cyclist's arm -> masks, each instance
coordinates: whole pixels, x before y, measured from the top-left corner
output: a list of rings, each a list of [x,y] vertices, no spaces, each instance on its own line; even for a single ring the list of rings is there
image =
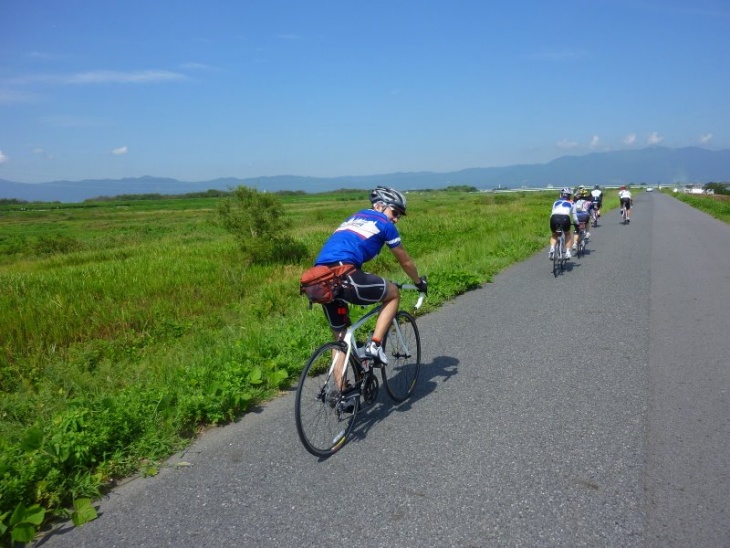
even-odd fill
[[[395,256],[404,272],[410,277],[414,284],[418,284],[420,280],[417,267],[402,245],[398,245],[398,246],[391,248],[391,251]]]

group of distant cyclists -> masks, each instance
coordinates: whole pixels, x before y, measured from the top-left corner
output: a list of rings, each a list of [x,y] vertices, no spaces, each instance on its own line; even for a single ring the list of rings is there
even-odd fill
[[[598,184],[590,192],[585,186],[581,185],[574,189],[567,187],[561,189],[559,198],[553,203],[550,218],[550,228],[551,232],[550,247],[548,254],[549,260],[553,259],[560,229],[565,235],[566,249],[564,250],[566,258],[571,258],[571,252],[576,252],[579,241],[581,225],[585,227],[585,239],[590,238],[591,218],[596,219],[600,217],[603,198],[603,192]],[[618,193],[622,208],[626,207],[626,223],[630,222],[631,216],[631,207],[633,203],[631,192],[626,186],[621,186]]]

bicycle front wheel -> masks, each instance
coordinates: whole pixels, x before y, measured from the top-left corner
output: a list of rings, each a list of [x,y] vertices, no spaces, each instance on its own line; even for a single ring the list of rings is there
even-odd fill
[[[399,404],[410,396],[415,388],[421,365],[421,347],[420,336],[415,319],[412,315],[404,311],[398,311],[394,320],[383,342],[383,346],[388,359],[388,364],[382,368],[382,377],[386,390],[391,398]]]
[[[354,420],[359,408],[359,394],[357,390],[353,365],[348,364],[341,380],[337,383],[332,365],[336,352],[345,352],[342,345],[333,342],[322,345],[310,358],[301,374],[296,394],[295,407],[295,418],[298,435],[305,448],[314,455],[320,457],[328,457],[340,449],[345,443],[354,425]]]

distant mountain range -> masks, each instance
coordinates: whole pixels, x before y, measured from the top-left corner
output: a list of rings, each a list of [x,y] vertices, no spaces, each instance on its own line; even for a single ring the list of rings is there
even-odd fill
[[[669,184],[723,182],[730,181],[730,149],[715,151],[694,147],[682,148],[651,147],[646,149],[593,153],[581,156],[564,156],[544,164],[517,165],[504,167],[472,168],[446,173],[424,172],[400,173],[366,176],[348,176],[332,178],[321,178],[283,175],[242,179],[224,178],[198,182],[186,182],[173,179],[148,176],[133,178],[72,181],[59,181],[31,184],[0,180],[0,198],[48,202],[79,202],[97,197],[133,194],[153,194],[176,195],[211,190],[226,190],[240,186],[248,186],[259,190],[323,192],[345,188],[368,188],[378,185],[391,186],[402,190],[433,189],[465,185],[481,189],[587,185],[650,184]]]

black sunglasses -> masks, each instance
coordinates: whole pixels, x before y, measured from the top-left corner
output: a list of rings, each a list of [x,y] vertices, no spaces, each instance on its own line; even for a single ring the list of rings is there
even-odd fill
[[[397,209],[393,206],[388,206],[388,207],[391,211],[394,219],[398,219],[402,216],[402,212]]]

